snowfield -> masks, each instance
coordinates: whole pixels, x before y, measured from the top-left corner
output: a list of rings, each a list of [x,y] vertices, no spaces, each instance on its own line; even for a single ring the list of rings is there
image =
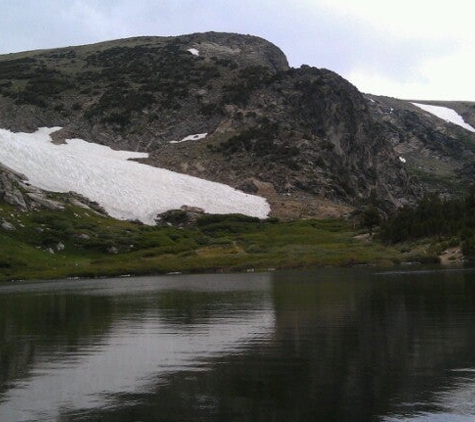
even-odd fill
[[[171,144],[175,144],[184,142],[192,140],[198,140],[205,139],[208,134],[209,133],[201,133],[203,134],[199,134],[189,135],[179,141],[170,141]]]
[[[465,122],[463,118],[454,110],[446,107],[438,106],[416,103],[411,103],[414,105],[448,122],[450,122],[472,132],[475,132],[475,128]]]
[[[80,139],[71,139],[60,145],[53,144],[50,135],[61,128],[54,128],[41,128],[35,133],[14,133],[8,130],[0,129],[0,162],[13,170],[25,175],[31,185],[48,191],[59,192],[74,191],[98,203],[114,218],[126,220],[139,220],[146,224],[154,225],[157,214],[186,205],[200,207],[208,213],[224,214],[231,213],[240,213],[261,218],[266,218],[271,209],[264,198],[244,193],[225,185],[131,161],[129,159],[146,158],[149,154],[125,151],[117,151],[105,146],[90,143]]]

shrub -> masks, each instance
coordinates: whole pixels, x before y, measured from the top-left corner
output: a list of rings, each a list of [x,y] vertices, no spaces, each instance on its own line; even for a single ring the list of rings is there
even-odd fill
[[[252,217],[241,214],[206,214],[201,216],[197,219],[196,224],[199,227],[203,227],[219,223],[232,223],[230,222],[239,223],[257,223],[261,221],[256,217]]]

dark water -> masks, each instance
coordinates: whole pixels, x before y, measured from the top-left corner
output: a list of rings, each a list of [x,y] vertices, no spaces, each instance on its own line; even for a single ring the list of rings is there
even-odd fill
[[[347,269],[262,274],[178,276],[0,284],[0,421],[357,421],[475,421],[475,270],[382,270]]]

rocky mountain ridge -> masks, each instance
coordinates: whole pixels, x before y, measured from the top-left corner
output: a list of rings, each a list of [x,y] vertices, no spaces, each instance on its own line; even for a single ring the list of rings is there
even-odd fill
[[[401,100],[385,97],[366,95],[373,117],[382,124],[385,138],[392,145],[394,150],[405,160],[406,171],[419,182],[424,192],[434,191],[446,196],[463,193],[473,181],[473,164],[475,149],[475,137],[474,133],[423,110],[414,104],[423,104],[441,107],[457,112],[467,123],[475,127],[475,104],[467,102]]]
[[[472,133],[432,116],[406,101],[364,94],[334,72],[305,66],[298,69],[290,68],[282,51],[269,42],[254,36],[211,32],[173,37],[143,37],[113,41],[92,45],[22,53],[0,56],[0,127],[15,131],[33,131],[42,126],[61,126],[61,130],[54,134],[56,143],[75,137],[121,149],[149,152],[145,163],[231,185],[246,192],[261,195],[268,199],[274,215],[285,218],[313,216],[346,215],[354,209],[372,204],[385,211],[414,202],[427,191],[434,190],[449,195],[464,189],[474,173],[475,138]],[[443,103],[459,112],[468,123],[475,124],[475,105],[468,103]]]

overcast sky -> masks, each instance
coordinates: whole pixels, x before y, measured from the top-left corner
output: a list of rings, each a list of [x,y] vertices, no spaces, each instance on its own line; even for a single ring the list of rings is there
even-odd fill
[[[471,0],[288,0],[40,0],[1,0],[0,27],[0,54],[27,50],[77,45],[140,35],[176,35],[195,32],[214,31],[236,32],[261,36],[279,46],[287,56],[292,67],[298,67],[302,64],[331,69],[346,78],[364,92],[410,99],[475,100],[475,26],[474,22],[475,2]]]

